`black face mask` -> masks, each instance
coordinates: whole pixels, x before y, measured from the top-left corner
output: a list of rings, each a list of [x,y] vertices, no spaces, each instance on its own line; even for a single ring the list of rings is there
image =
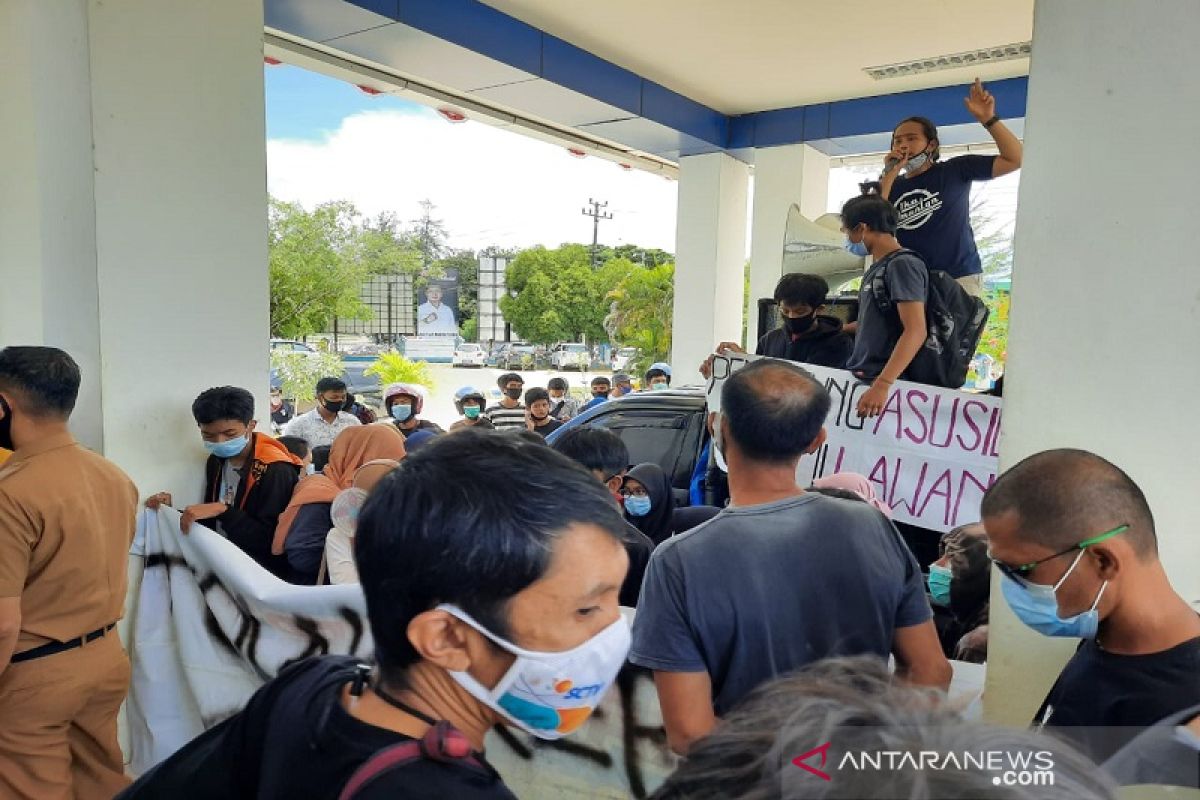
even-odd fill
[[[324,401],[323,405],[326,411],[335,414],[343,410],[345,403],[337,401]]]
[[[815,320],[816,313],[815,311],[803,317],[784,317],[784,323],[785,329],[789,335],[799,335],[808,331],[812,326]]]
[[[6,449],[11,451],[15,450],[15,445],[12,439],[11,432],[13,418],[11,406],[2,398],[0,398],[0,410],[3,410],[5,416],[0,421],[0,448]]]
[[[522,388],[510,388],[505,390],[506,396],[514,400],[519,400],[522,395]]]

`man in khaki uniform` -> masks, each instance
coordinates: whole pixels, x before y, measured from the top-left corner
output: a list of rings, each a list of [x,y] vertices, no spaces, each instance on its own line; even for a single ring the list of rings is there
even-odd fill
[[[126,558],[133,537],[138,496],[134,484],[118,467],[75,443],[66,425],[81,385],[79,367],[63,350],[43,347],[10,347],[0,350],[0,446],[14,452],[0,468],[0,798],[107,800],[127,784],[117,737],[117,713],[129,687],[130,665],[114,627],[122,612],[126,589]]]

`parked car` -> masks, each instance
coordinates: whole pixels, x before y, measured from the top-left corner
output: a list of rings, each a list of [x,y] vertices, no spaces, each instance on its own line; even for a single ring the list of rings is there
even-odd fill
[[[458,367],[473,367],[480,368],[484,366],[486,359],[483,349],[479,344],[471,343],[462,343],[455,351],[452,360],[452,365]]]
[[[588,368],[590,360],[590,352],[584,343],[560,343],[554,347],[550,354],[550,368],[559,371],[576,370],[582,372]]]
[[[315,355],[318,354],[317,349],[303,342],[287,339],[270,339],[270,349],[274,352],[298,352]]]
[[[568,421],[546,439],[549,444],[577,426],[603,426],[620,436],[629,451],[631,466],[649,462],[656,463],[670,476],[677,503],[688,506],[691,481],[699,460],[711,438],[707,430],[707,406],[703,387],[681,387],[661,391],[636,393],[602,403]],[[939,558],[938,545],[940,532],[896,521],[896,526],[920,564],[928,564]],[[726,475],[715,465],[710,453],[705,466],[703,491],[706,504],[722,507],[729,501]]]
[[[638,354],[638,349],[633,347],[623,347],[616,351],[612,360],[612,368],[614,372],[626,371],[630,363]]]
[[[513,343],[502,352],[498,360],[497,367],[504,370],[532,370],[536,368],[537,362],[537,348],[533,345],[526,343]]]

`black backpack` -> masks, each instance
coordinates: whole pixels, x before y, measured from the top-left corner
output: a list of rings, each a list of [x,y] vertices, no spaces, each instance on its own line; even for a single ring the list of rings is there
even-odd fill
[[[901,378],[908,381],[954,389],[961,388],[987,322],[989,311],[981,299],[967,293],[957,281],[946,272],[926,268],[928,275],[928,291],[925,303],[927,338]],[[902,249],[886,256],[871,279],[869,288],[877,306],[888,321],[896,337],[902,332],[902,324],[887,289],[886,278],[888,263],[896,256],[903,254],[912,256],[925,265],[919,255],[911,250]]]

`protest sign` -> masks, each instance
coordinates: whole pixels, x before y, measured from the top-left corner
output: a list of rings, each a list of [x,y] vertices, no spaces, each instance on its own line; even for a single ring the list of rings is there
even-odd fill
[[[998,474],[998,444],[1001,432],[1002,401],[998,398],[900,381],[893,386],[880,416],[863,419],[856,414],[857,401],[870,388],[847,371],[800,364],[828,389],[832,402],[826,422],[827,441],[819,450],[800,459],[796,480],[805,487],[818,478],[840,472],[857,472],[871,480],[878,495],[892,508],[896,520],[940,531],[978,521],[981,498]],[[715,354],[706,392],[710,411],[720,413],[720,391],[730,375],[761,357],[739,353]]]
[[[217,533],[196,524],[186,537],[179,532],[179,512],[165,507],[141,514],[131,562],[131,587],[138,587],[127,612],[125,635],[134,670],[126,708],[130,771],[141,775],[196,736],[240,710],[258,688],[290,663],[315,655],[352,654],[369,661],[374,650],[360,586],[294,586],[282,582]],[[487,757],[517,797],[534,799],[646,797],[672,770],[676,759],[667,751],[654,684],[648,672],[627,664],[593,717],[569,738],[554,742],[540,741],[520,731],[497,728],[487,737]]]

